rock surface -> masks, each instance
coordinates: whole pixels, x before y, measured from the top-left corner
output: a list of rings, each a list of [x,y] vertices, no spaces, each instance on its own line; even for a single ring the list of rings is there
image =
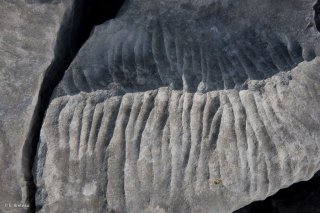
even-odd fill
[[[21,0],[0,0],[0,7],[0,100],[0,199],[0,212],[15,212],[24,211],[24,208],[6,208],[7,205],[22,204],[29,205],[28,200],[28,189],[31,184],[31,179],[30,172],[26,173],[28,159],[25,159],[23,152],[27,140],[28,134],[38,99],[39,88],[43,79],[43,75],[50,64],[54,56],[53,50],[64,12],[68,6],[68,1],[42,1],[28,2]]]
[[[319,88],[317,84],[319,77],[319,58],[314,59],[319,53],[318,32],[314,24],[313,1],[283,1],[277,4],[273,1],[158,1],[151,4],[139,0],[126,2],[117,17],[96,27],[89,39],[83,46],[55,90],[43,126],[34,171],[37,187],[36,202],[39,212],[70,210],[77,212],[84,208],[89,212],[101,211],[120,212],[231,212],[257,200],[263,199],[296,182],[310,179],[319,169],[318,147],[319,143]]]
[[[0,140],[0,211],[11,212],[37,211],[44,212],[232,212],[256,200],[262,200],[297,182],[308,180],[320,169],[319,144],[319,115],[320,47],[320,4],[310,0],[233,0],[127,0],[123,1],[47,0],[0,0],[0,86]],[[280,211],[293,210],[295,205],[279,204],[274,207]],[[37,208],[7,208],[9,204],[31,204]]]
[[[110,93],[101,91],[57,98],[50,104],[42,130],[36,168],[38,189],[36,202],[42,212],[52,211],[58,212],[64,209],[71,209],[76,212],[85,209],[90,212],[103,211],[107,209],[117,212],[230,212],[255,200],[260,200],[293,183],[311,178],[320,168],[319,147],[319,110],[318,106],[320,89],[318,85],[320,61],[317,57],[314,61],[299,64],[297,68],[287,73],[281,73],[262,81],[250,81],[248,90],[228,90],[203,93],[189,93],[165,88],[139,93],[128,93],[123,96],[110,97]]]
[[[128,2],[116,18],[96,27],[92,35],[83,47],[67,71],[54,96],[71,95],[76,94],[82,91],[88,92],[105,89],[112,87],[120,88],[127,92],[136,92],[156,89],[162,86],[168,86],[173,89],[191,92],[202,92],[225,89],[242,89],[246,79],[259,80],[267,78],[281,71],[288,71],[304,60],[311,60],[318,54],[319,34],[315,27],[306,28],[313,20],[313,1],[283,1],[279,5],[272,1],[257,1],[253,0],[239,1],[158,1],[150,5],[146,1],[137,0]]]

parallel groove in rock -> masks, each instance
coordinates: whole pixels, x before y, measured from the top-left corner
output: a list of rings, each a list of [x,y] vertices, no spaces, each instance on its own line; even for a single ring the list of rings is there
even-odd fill
[[[296,74],[302,71],[298,68],[289,74],[281,73],[265,81],[250,81],[248,90],[239,91],[235,90],[217,91],[195,94],[167,88],[138,93],[129,93],[122,97],[111,97],[107,91],[61,97],[53,101],[43,128],[43,135],[53,134],[59,137],[45,137],[44,143],[48,145],[48,152],[44,159],[40,158],[39,163],[44,162],[44,175],[55,173],[55,177],[65,182],[72,181],[73,185],[68,185],[80,194],[76,196],[92,199],[95,192],[89,191],[89,186],[99,192],[99,202],[104,202],[109,208],[119,211],[135,212],[157,206],[172,211],[183,209],[187,212],[196,211],[197,207],[190,204],[196,199],[200,206],[203,199],[209,201],[213,197],[229,197],[232,193],[244,202],[271,195],[278,189],[300,179],[300,175],[311,174],[319,168],[319,159],[313,159],[317,155],[319,135],[315,134],[319,123],[311,119],[320,113],[315,106],[312,112],[305,111],[305,105],[317,106],[318,102],[313,98],[316,93],[314,79]],[[59,200],[59,191],[68,194],[68,190],[57,184],[58,190],[48,187],[46,189],[51,200]],[[71,156],[68,163],[57,158],[62,152],[64,156]],[[292,102],[299,98],[305,99],[304,103],[292,106]],[[69,177],[62,176],[63,168],[69,168]],[[46,181],[39,183],[39,190],[46,186]],[[303,136],[294,130],[301,129],[306,132]],[[77,151],[77,142],[80,136],[80,147]],[[316,75],[307,70],[308,76]],[[73,157],[79,151],[79,158]],[[81,182],[76,182],[78,174]],[[309,129],[308,124],[315,127]],[[47,170],[53,166],[53,171]],[[138,195],[138,200],[132,195]]]
[[[113,82],[119,84],[126,92],[132,92],[152,90],[164,86],[188,92],[205,92],[223,89],[243,89],[243,85],[247,79],[263,80],[278,72],[290,70],[303,60],[302,54],[303,50],[298,41],[259,22],[240,31],[233,31],[227,27],[222,29],[220,21],[206,23],[208,20],[201,19],[197,22],[187,21],[169,11],[167,16],[161,15],[151,18],[140,18],[132,25],[127,28],[124,20],[115,20],[102,26],[108,30],[97,30],[83,48],[83,52],[73,63],[67,72],[62,83],[63,87],[59,88],[56,97],[64,94],[75,94],[71,88],[73,84],[81,91],[87,92],[105,89]],[[101,40],[104,38],[102,46],[97,53],[92,53],[90,45],[96,40]],[[92,62],[88,65],[86,61],[79,61],[84,57],[92,58]],[[181,20],[180,22],[168,24],[169,18]],[[199,29],[199,34],[192,34],[192,28]],[[204,23],[209,24],[204,28],[199,27]],[[70,90],[68,85],[67,81],[71,81]],[[120,27],[113,27],[118,23]]]

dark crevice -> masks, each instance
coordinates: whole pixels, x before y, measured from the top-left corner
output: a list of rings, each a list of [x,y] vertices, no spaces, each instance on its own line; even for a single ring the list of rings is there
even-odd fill
[[[61,80],[66,69],[67,69],[81,47],[89,37],[93,27],[115,17],[123,3],[125,0],[94,0],[90,1],[86,0],[74,0],[72,6],[65,14],[58,33],[54,53],[54,58],[50,65],[45,72],[40,88],[37,101],[29,128],[26,140],[22,149],[22,157],[21,166],[22,174],[21,181],[23,189],[23,198],[25,202],[30,203],[30,211],[35,213],[36,209],[35,198],[36,187],[32,173],[32,169],[39,139],[41,126],[44,119],[45,113],[49,105],[50,99],[54,89]]]
[[[320,33],[320,0],[318,0],[314,5],[313,7],[314,11],[314,21],[317,29]]]
[[[294,184],[287,188],[281,190],[275,194],[262,201],[256,201],[234,212],[235,213],[289,213],[320,213],[320,171],[315,174],[313,178],[308,181],[299,182]]]

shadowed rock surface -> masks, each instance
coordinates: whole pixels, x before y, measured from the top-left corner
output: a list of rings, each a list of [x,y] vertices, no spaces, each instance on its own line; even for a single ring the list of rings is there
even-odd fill
[[[259,80],[267,78],[281,71],[288,71],[304,60],[312,60],[316,55],[319,36],[315,28],[305,28],[309,22],[313,22],[313,1],[303,3],[298,7],[291,3],[287,3],[287,7],[270,2],[250,1],[236,1],[223,4],[219,1],[200,4],[196,2],[180,3],[168,0],[167,5],[139,5],[140,1],[130,1],[118,17],[101,25],[96,27],[90,39],[83,47],[67,71],[54,96],[71,95],[84,91],[88,92],[105,89],[112,87],[121,88],[126,92],[134,92],[150,90],[164,86],[168,86],[173,89],[191,92],[202,92],[225,89],[243,89],[246,79]],[[291,14],[298,14],[292,18]]]
[[[267,198],[266,200],[253,202],[253,203],[234,212],[237,213],[253,213],[257,212],[262,213],[283,212],[304,213],[314,212],[316,213],[320,212],[320,203],[319,205],[320,189],[319,184],[320,178],[318,171],[312,179],[294,184],[288,188],[282,189],[274,195]]]

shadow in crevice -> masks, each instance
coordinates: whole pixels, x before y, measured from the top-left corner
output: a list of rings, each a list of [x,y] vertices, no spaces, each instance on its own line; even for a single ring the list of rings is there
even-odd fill
[[[28,4],[57,4],[61,3],[61,0],[26,0],[24,1]]]
[[[250,204],[234,212],[235,213],[288,213],[313,213],[320,212],[320,171],[315,174],[313,178],[308,181],[299,182],[294,184],[287,188],[281,190],[275,194],[262,201],[257,201]]]
[[[313,7],[314,11],[314,20],[317,30],[320,31],[320,0],[318,0],[314,5]]]

